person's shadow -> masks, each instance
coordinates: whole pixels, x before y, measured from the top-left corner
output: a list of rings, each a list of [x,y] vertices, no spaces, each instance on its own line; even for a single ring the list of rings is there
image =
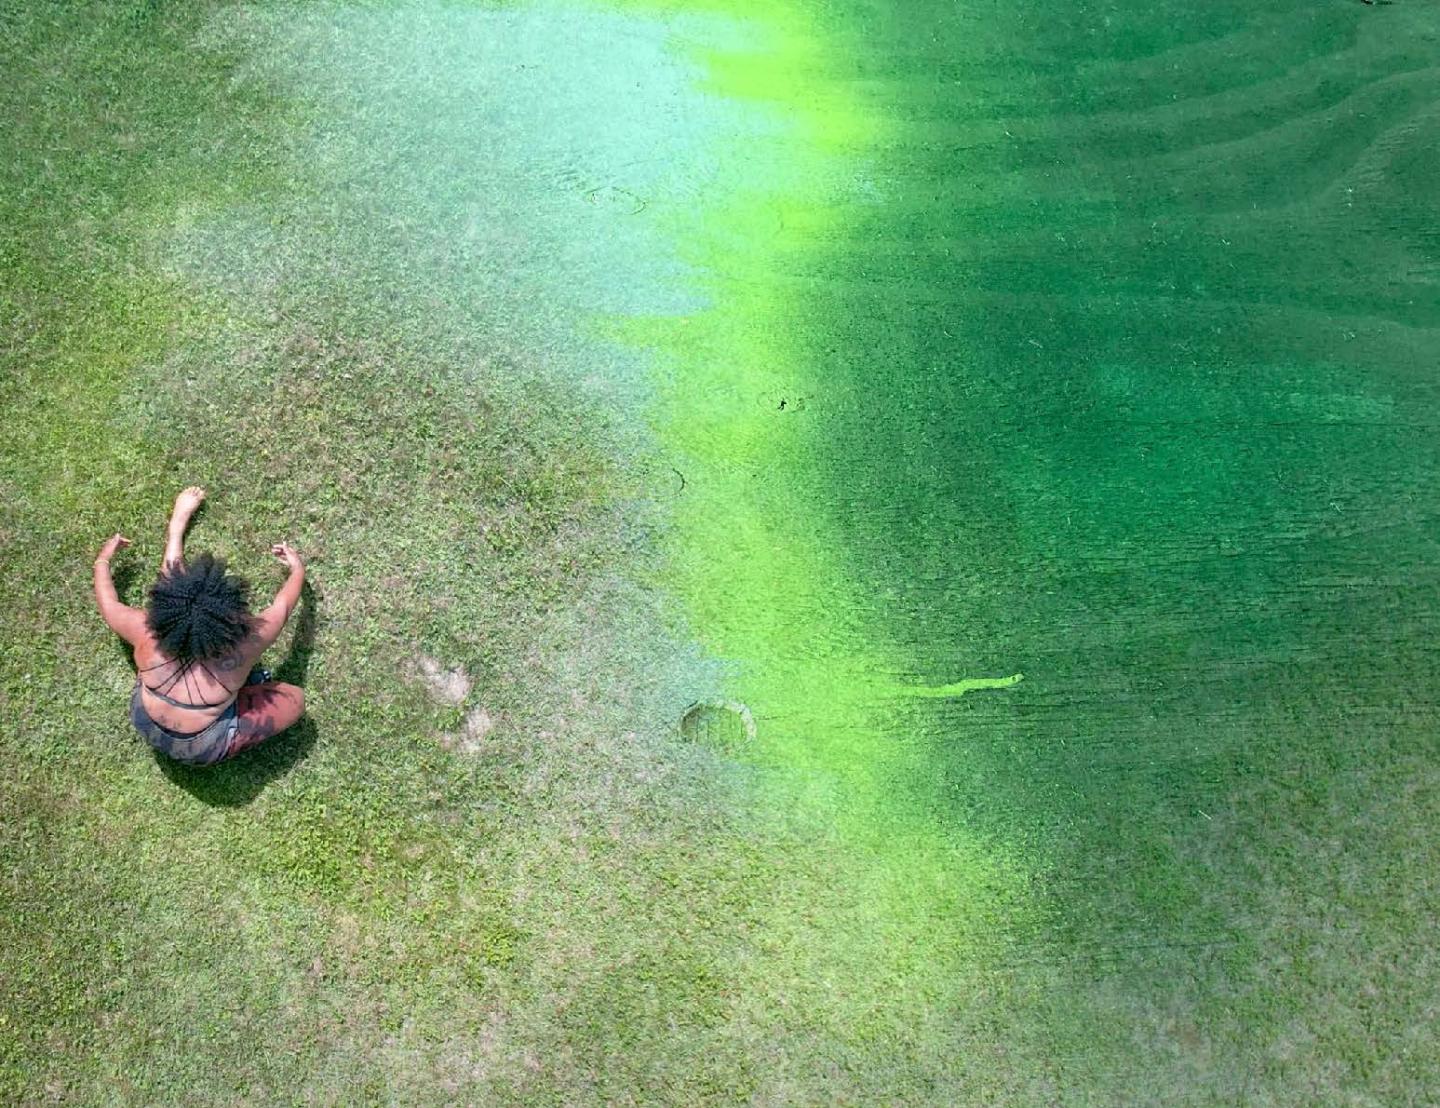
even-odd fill
[[[270,782],[283,776],[308,755],[318,738],[315,726],[308,714],[287,730],[225,761],[212,766],[190,766],[175,761],[155,751],[153,756],[166,777],[204,803],[213,806],[243,806],[253,801]],[[284,661],[274,670],[274,679],[303,687],[313,649],[316,624],[316,599],[308,580],[303,586],[290,650]]]

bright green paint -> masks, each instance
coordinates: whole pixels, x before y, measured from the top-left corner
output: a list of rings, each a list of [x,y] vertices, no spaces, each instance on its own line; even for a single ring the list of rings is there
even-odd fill
[[[828,73],[825,30],[803,5],[713,5],[739,21],[738,44],[727,48],[683,42],[680,49],[706,66],[702,86],[739,101],[765,122],[745,137],[745,152],[727,175],[713,182],[697,209],[676,212],[666,223],[679,254],[694,267],[711,304],[703,312],[617,325],[626,339],[658,351],[655,428],[685,473],[686,489],[677,506],[677,590],[692,612],[692,627],[710,652],[737,665],[732,694],[750,704],[762,722],[757,757],[788,767],[814,769],[869,788],[893,755],[880,731],[889,697],[912,691],[886,677],[900,666],[886,656],[884,622],[857,620],[864,607],[837,558],[838,538],[806,504],[813,478],[810,458],[822,447],[803,418],[806,402],[823,393],[828,383],[789,341],[804,308],[786,277],[803,270],[817,243],[824,243],[854,198],[882,121]],[[954,696],[973,688],[1002,688],[1017,680],[972,679],[914,695]],[[867,810],[878,798],[863,793],[846,801]],[[736,141],[722,132],[715,142]]]
[[[847,575],[840,535],[812,505],[824,490],[815,462],[827,447],[811,416],[833,382],[793,339],[811,323],[801,275],[814,267],[846,220],[846,209],[867,194],[866,168],[885,122],[831,75],[826,30],[800,6],[774,5],[737,11],[736,44],[721,48],[679,39],[679,49],[705,66],[702,84],[736,104],[737,122],[723,118],[708,141],[744,150],[693,206],[674,211],[663,224],[707,301],[703,311],[613,323],[613,333],[652,354],[657,392],[650,423],[685,484],[675,501],[670,585],[688,612],[687,628],[730,672],[724,695],[749,707],[757,724],[754,740],[731,754],[770,770],[767,804],[845,853],[816,922],[799,929],[791,905],[779,902],[768,911],[767,928],[778,948],[745,975],[746,988],[763,993],[766,980],[793,979],[800,994],[816,980],[845,979],[853,991],[818,1002],[814,1014],[832,1028],[864,1026],[878,1035],[903,1035],[907,1006],[923,997],[945,1009],[972,978],[1040,924],[1026,897],[1035,862],[1025,849],[976,838],[911,805],[892,783],[916,768],[902,708],[909,701],[1012,687],[1021,677],[962,679],[936,688],[896,679],[905,662],[889,644],[883,610],[874,610]]]

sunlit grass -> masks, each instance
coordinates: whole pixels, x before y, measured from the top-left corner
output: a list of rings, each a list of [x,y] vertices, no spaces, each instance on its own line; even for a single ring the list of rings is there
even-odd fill
[[[1310,524],[1289,488],[1334,473],[1318,445],[1283,467],[1246,450],[1253,413],[1287,427],[1307,412],[1334,428],[1418,409],[1348,382],[1350,364],[1190,387],[1108,363],[1091,374],[1072,349],[1106,335],[1163,347],[1164,326],[1097,299],[1052,320],[1008,286],[1078,266],[1067,219],[1112,246],[1102,173],[1049,132],[1114,122],[1023,117],[1077,77],[1042,51],[1036,72],[1013,70],[1035,37],[1008,14],[941,6],[701,3],[10,6],[0,94],[0,1100],[555,1103],[1294,1103],[1424,1097],[1434,1052],[1426,913],[1436,903],[1422,679],[1412,693],[1374,655],[1353,654],[1368,701],[1325,699],[1323,650],[1228,677],[1224,694],[1164,700],[1190,639],[1123,640],[1130,664],[1057,695],[1073,653],[1070,641],[1023,658],[1044,607],[1032,584],[1061,546],[1083,558],[1176,531],[1175,512],[1141,512],[1134,521],[1103,498],[1178,506],[1180,531],[1199,532],[1233,483],[1247,486],[1216,531],[1237,597],[1270,565],[1233,557],[1238,540]],[[301,729],[235,765],[200,775],[159,764],[125,726],[130,671],[91,608],[88,560],[105,534],[130,534],[121,590],[138,601],[159,549],[164,512],[183,484],[211,490],[191,542],[228,556],[265,593],[278,580],[265,549],[287,537],[308,556],[313,584],[309,620],[274,660],[306,687],[310,716]],[[976,476],[971,555],[889,563],[884,473],[846,497],[833,452],[865,420],[865,365],[839,362],[879,352],[912,369],[953,357],[977,382],[964,445],[944,463]],[[1177,411],[1226,424],[1225,456],[1198,467],[1203,440],[1180,434],[1169,468],[1123,470],[1121,431],[1091,443],[1072,428],[1076,410],[1162,423]],[[1068,627],[1087,647],[1109,649],[1126,617],[1094,598],[1127,577],[1164,602],[1163,577],[1121,566],[1040,584],[1092,611]],[[934,573],[960,628],[919,665],[899,616],[915,614],[889,586]],[[887,284],[916,236],[967,326],[896,308]],[[753,710],[754,738],[723,752],[684,743],[677,721],[692,701],[739,701]],[[975,236],[925,234],[954,150]],[[1179,246],[1102,256],[1139,289],[1172,278]],[[473,679],[460,705],[437,703],[413,675],[421,654]],[[1410,287],[1391,350],[1421,363],[1427,301]],[[1390,616],[1413,676],[1428,592]],[[1017,396],[1057,448],[982,421]],[[1391,537],[1421,515],[1356,479]],[[1216,723],[1252,745],[1226,761],[1228,747],[1170,750]],[[1234,309],[1163,307],[1172,325],[1234,326]],[[1340,234],[1324,217],[1295,239],[1317,269]],[[1135,201],[1164,207],[1178,177],[1144,168]],[[1054,356],[1059,388],[1035,390],[1011,368]],[[844,312],[892,316],[875,343],[854,342]],[[1360,523],[1323,504],[1338,565]],[[1387,105],[1423,105],[1422,77],[1382,83]],[[451,742],[473,709],[494,723],[478,751]],[[919,60],[886,85],[880,47]],[[1319,330],[1294,341],[1331,355],[1350,341]],[[1049,527],[1055,504],[1072,501],[1080,531]],[[1166,79],[1094,78],[1150,95]],[[1050,13],[1083,40],[1085,12]]]

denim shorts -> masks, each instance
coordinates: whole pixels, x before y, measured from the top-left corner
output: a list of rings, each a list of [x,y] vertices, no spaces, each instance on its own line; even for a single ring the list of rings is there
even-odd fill
[[[223,759],[235,750],[235,740],[239,725],[237,705],[235,700],[210,724],[200,731],[188,734],[175,732],[152,720],[144,709],[139,678],[132,694],[129,713],[132,724],[154,749],[179,762],[194,765],[210,765]],[[256,666],[247,677],[246,686],[264,684],[272,679],[271,670]]]
[[[131,723],[153,748],[178,762],[194,765],[208,765],[220,761],[229,752],[239,726],[237,707],[234,701],[213,721],[200,731],[188,734],[176,732],[152,720],[144,708],[140,686],[138,680],[130,702],[129,714]]]

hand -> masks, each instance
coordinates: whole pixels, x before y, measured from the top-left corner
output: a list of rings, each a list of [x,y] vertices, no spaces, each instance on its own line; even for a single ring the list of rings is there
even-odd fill
[[[271,553],[286,563],[292,571],[303,569],[303,564],[297,552],[287,542],[280,542],[271,546]]]
[[[109,560],[120,549],[131,545],[131,541],[118,532],[105,542],[96,560]]]

